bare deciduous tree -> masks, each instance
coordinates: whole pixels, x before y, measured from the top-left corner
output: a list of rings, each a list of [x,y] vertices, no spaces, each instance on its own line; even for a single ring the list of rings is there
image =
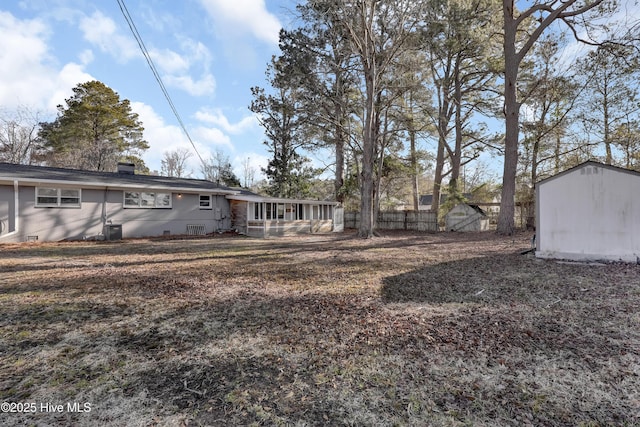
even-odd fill
[[[246,188],[250,188],[254,186],[255,180],[256,168],[251,165],[251,161],[249,157],[245,158],[242,163],[243,185]]]
[[[33,164],[37,162],[38,146],[39,113],[33,111],[27,107],[21,106],[12,112],[5,110],[0,113],[0,161],[17,164]]]
[[[503,41],[505,68],[504,91],[505,141],[504,169],[500,211],[497,227],[498,234],[511,234],[514,229],[515,196],[519,141],[519,124],[520,104],[517,94],[518,75],[522,61],[547,28],[555,22],[564,22],[578,39],[578,25],[588,25],[589,21],[584,15],[600,6],[614,5],[614,0],[566,0],[562,1],[552,0],[535,2],[532,6],[522,11],[517,10],[515,0],[503,0]],[[523,30],[531,26],[533,31],[529,33],[522,39]]]
[[[192,174],[187,169],[187,162],[190,157],[192,157],[192,152],[186,148],[178,148],[174,150],[165,152],[162,160],[161,161],[161,175],[171,177],[188,177]]]
[[[204,178],[205,179],[219,184],[233,187],[240,186],[240,182],[233,171],[228,155],[227,155],[218,148],[211,157],[201,167],[201,172]]]

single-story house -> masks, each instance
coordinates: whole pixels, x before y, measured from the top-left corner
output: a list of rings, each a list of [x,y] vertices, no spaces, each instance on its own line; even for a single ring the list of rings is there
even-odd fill
[[[247,234],[265,236],[279,233],[250,233],[249,222],[253,218],[248,210],[261,202],[264,210],[269,202],[278,222],[308,220],[309,228],[299,227],[300,232],[333,231],[333,212],[337,205],[331,202],[277,199],[277,201],[244,191],[221,186],[206,180],[152,176],[135,174],[133,164],[119,164],[117,172],[100,172],[0,163],[0,242],[77,240],[82,239],[110,239],[188,234],[203,234],[233,230]],[[323,220],[321,226],[311,227],[315,217]],[[294,217],[289,211],[294,207],[302,214]],[[247,207],[243,216],[238,205]],[[280,211],[285,211],[285,217],[281,219]]]
[[[489,221],[486,214],[479,206],[465,203],[460,203],[451,209],[445,216],[445,227],[447,231],[484,231],[488,230]]]
[[[554,176],[536,183],[536,256],[542,258],[553,258],[585,261],[598,260],[637,262],[640,256],[640,173],[592,161],[588,161]]]

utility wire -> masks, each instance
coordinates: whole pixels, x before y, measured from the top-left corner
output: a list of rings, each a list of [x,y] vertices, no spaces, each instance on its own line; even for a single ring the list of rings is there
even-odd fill
[[[186,128],[186,127],[179,114],[153,62],[149,53],[123,0],[117,0],[120,9],[134,37],[154,76],[160,87],[163,94],[182,129],[192,146],[203,166],[206,167],[206,163],[198,151]]]

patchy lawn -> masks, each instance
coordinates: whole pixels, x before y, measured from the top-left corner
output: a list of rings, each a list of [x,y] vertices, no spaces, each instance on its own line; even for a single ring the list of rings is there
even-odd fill
[[[229,236],[192,240],[139,240],[37,244],[0,245],[0,402],[5,402],[0,418],[1,425],[275,425],[542,426],[577,426],[640,425],[640,266],[623,264],[589,265],[539,260],[519,252],[529,247],[529,234],[506,238],[491,233],[391,234],[372,240],[361,240],[347,234],[262,240]]]

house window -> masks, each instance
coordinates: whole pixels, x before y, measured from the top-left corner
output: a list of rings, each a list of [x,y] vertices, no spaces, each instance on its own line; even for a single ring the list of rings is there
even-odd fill
[[[156,193],[155,202],[155,207],[158,208],[171,208],[171,193]]]
[[[199,198],[199,208],[202,209],[212,209],[212,196],[210,195],[200,195]]]
[[[130,192],[124,191],[124,199],[123,206],[126,208],[171,208],[171,193],[149,192]]]
[[[253,204],[253,219],[257,220],[261,220],[264,219],[263,210],[263,204],[261,203],[251,203],[252,206]]]
[[[53,188],[40,188],[39,186],[36,190],[36,207],[80,207],[81,203],[81,189]]]
[[[284,219],[285,212],[285,208],[284,204],[277,204],[277,219]]]

